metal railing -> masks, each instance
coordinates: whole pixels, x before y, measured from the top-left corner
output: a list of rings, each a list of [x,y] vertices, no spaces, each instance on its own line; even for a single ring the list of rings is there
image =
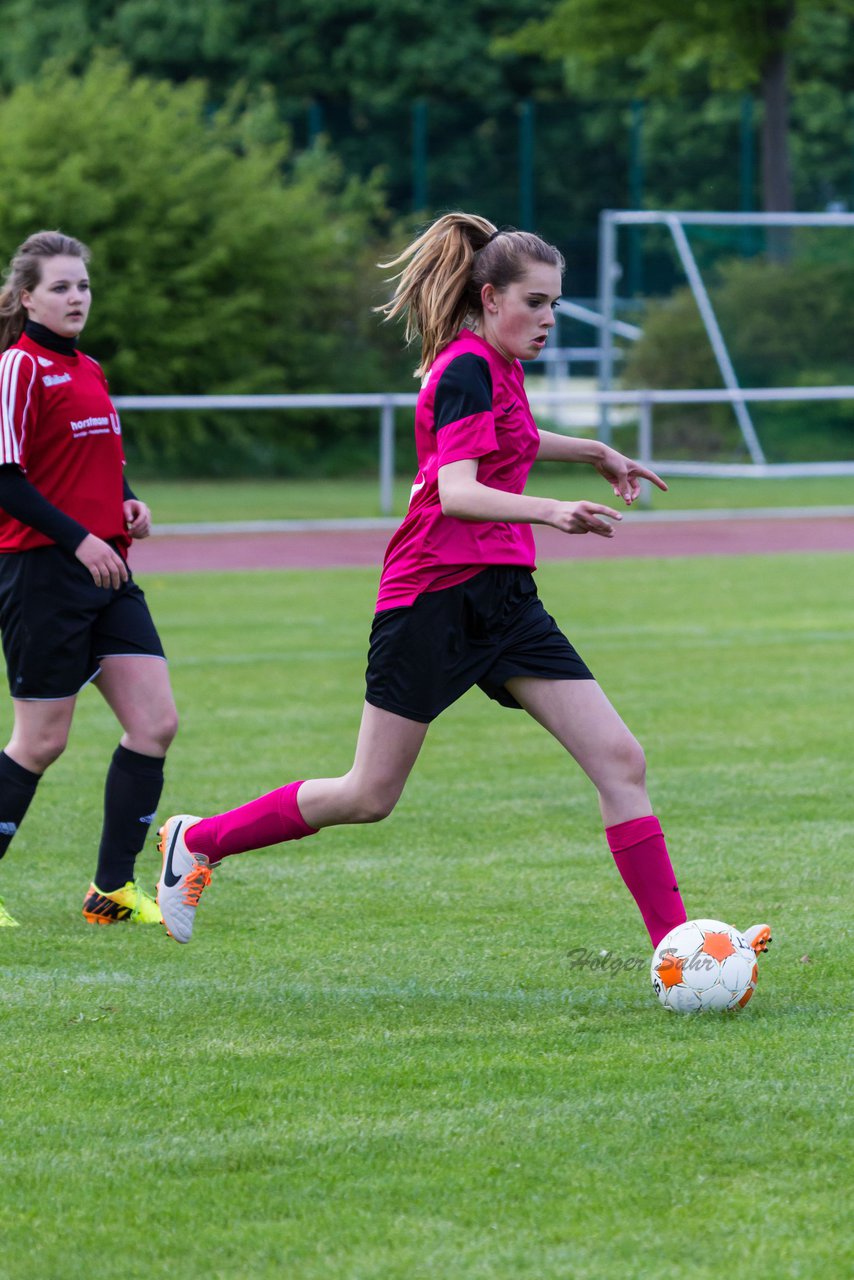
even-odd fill
[[[646,389],[579,392],[529,389],[531,406],[627,406],[638,411],[637,460],[666,476],[754,478],[847,475],[854,475],[854,461],[779,464],[757,463],[736,464],[671,461],[654,457],[654,408],[659,405],[731,403],[734,399],[757,402],[802,402],[854,400],[854,386],[825,387],[749,388],[710,390],[656,390]],[[395,467],[396,410],[415,408],[417,393],[382,393],[320,394],[236,395],[119,396],[113,399],[119,411],[208,410],[283,410],[341,408],[379,409],[379,504],[382,515],[392,514]]]

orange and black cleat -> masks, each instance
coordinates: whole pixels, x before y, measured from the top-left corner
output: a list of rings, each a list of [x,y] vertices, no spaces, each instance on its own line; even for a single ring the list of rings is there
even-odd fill
[[[94,882],[90,884],[82,908],[82,913],[87,922],[104,925],[126,922],[133,923],[162,923],[162,915],[155,899],[140,888],[136,881],[127,883],[121,888],[106,894],[98,889]]]

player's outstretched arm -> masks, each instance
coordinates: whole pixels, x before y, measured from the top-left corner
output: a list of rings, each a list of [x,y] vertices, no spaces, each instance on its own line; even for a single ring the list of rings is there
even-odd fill
[[[540,446],[537,457],[542,461],[558,461],[591,464],[611,486],[615,495],[623,499],[629,506],[639,497],[641,480],[646,479],[664,491],[669,487],[655,472],[599,441],[582,438],[570,437],[547,431],[540,431]]]
[[[627,457],[607,446],[603,446],[604,452],[602,458],[593,463],[594,467],[611,486],[615,495],[622,498],[627,505],[631,505],[639,496],[641,489],[641,480],[648,480],[663,491],[667,491],[668,485],[654,471]]]
[[[613,536],[614,528],[610,521],[618,521],[622,518],[618,511],[601,504],[587,501],[569,502],[498,490],[477,481],[477,459],[467,459],[444,465],[439,471],[438,485],[443,514],[466,521],[497,521],[517,523],[550,525],[564,532],[575,534],[593,533],[607,537]]]

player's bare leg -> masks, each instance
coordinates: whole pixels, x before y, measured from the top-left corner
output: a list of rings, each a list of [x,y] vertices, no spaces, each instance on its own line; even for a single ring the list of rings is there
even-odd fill
[[[305,821],[312,827],[319,828],[333,825],[379,821],[387,816],[395,807],[418,756],[429,726],[365,703],[352,768],[340,777],[314,779],[304,782],[298,791],[298,804]]]
[[[16,763],[33,773],[42,774],[62,753],[66,747],[76,703],[76,696],[47,701],[12,699],[14,722],[12,734],[5,751]]]
[[[597,789],[603,821],[606,827],[650,814],[652,809],[646,788],[646,768],[643,750],[595,680],[549,680],[521,677],[507,681],[507,688],[525,710],[554,736],[574,758]]]
[[[200,897],[210,882],[212,866],[229,855],[305,837],[326,826],[379,821],[390,813],[400,796],[429,727],[365,703],[353,766],[341,777],[296,781],[231,811],[201,820],[185,813],[169,818],[160,830],[163,865],[158,888],[158,900],[167,929],[177,942],[189,942]]]
[[[533,678],[515,678],[506,684],[519,703],[560,741],[596,786],[608,844],[621,876],[639,908],[654,947],[676,925],[685,922],[686,914],[659,821],[652,812],[647,790],[644,752],[594,680],[552,681]]]
[[[124,731],[120,743],[125,748],[145,756],[164,757],[177,732],[178,720],[167,663],[162,657],[143,655],[117,655],[101,659],[101,671],[94,683],[112,710]]]

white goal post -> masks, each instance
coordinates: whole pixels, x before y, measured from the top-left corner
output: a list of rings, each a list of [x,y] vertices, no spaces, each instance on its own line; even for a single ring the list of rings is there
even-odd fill
[[[686,226],[781,228],[785,227],[854,228],[854,213],[732,213],[604,210],[600,215],[598,300],[601,328],[598,380],[599,391],[606,394],[611,391],[614,377],[617,283],[621,272],[617,252],[617,231],[620,226],[664,226],[669,230],[678,257],[695,300],[751,462],[758,468],[764,468],[766,460],[749,412],[747,396],[743,395],[701,273],[685,232]],[[608,403],[600,403],[600,437],[607,441],[610,437],[611,424]],[[695,474],[704,474],[699,462]],[[719,465],[714,474],[721,474]]]

